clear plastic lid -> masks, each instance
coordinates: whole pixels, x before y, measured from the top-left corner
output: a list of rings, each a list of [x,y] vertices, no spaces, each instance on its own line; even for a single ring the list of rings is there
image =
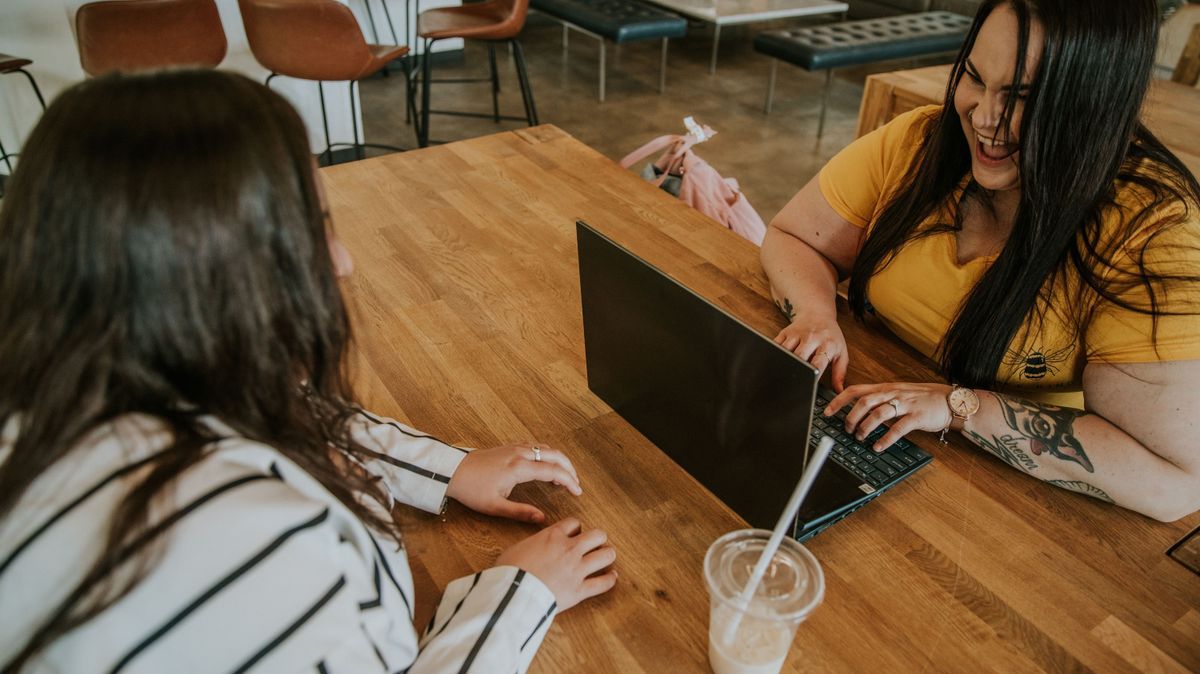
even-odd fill
[[[745,611],[746,615],[769,620],[788,621],[801,621],[822,602],[824,593],[823,573],[815,557],[797,541],[785,536]],[[707,584],[712,599],[734,607],[772,533],[761,529],[748,529],[731,532],[718,539],[709,549],[705,557],[704,567]]]

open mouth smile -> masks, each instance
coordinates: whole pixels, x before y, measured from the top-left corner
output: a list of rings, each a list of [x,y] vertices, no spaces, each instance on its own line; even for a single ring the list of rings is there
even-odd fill
[[[984,137],[976,134],[976,142],[975,151],[976,157],[984,166],[1000,166],[1006,164],[1011,157],[1019,150],[1019,143],[1001,143],[993,139]]]

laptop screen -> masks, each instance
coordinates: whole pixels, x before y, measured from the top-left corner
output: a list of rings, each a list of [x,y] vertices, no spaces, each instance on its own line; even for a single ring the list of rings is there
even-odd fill
[[[772,529],[801,474],[808,451],[808,435],[818,375],[814,368],[581,222],[577,230],[588,386],[632,425],[753,526]]]

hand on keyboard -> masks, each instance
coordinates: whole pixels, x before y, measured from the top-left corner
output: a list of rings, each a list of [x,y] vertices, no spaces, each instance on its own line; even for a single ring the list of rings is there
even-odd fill
[[[867,446],[886,432],[886,427],[880,426],[862,443],[844,430],[844,411],[829,417],[823,416],[823,411],[835,396],[831,391],[819,388],[817,397],[811,437],[814,444],[823,436],[830,436],[834,441],[832,459],[877,490],[885,489],[932,460],[930,455],[907,440],[902,438],[881,452],[874,452]]]
[[[946,397],[952,389],[951,385],[936,383],[886,383],[884,384],[854,385],[846,388],[832,399],[823,412],[829,417],[837,414],[850,405],[849,411],[844,414],[844,431],[862,442],[870,437],[872,450],[879,452],[914,430],[937,432],[949,427],[952,417]],[[883,435],[876,434],[877,429],[884,423],[891,427]]]

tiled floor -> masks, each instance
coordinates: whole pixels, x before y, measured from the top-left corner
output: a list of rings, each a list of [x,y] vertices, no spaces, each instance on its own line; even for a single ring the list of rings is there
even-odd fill
[[[708,75],[712,28],[693,22],[687,37],[670,42],[666,93],[657,93],[660,44],[657,40],[609,47],[607,101],[597,102],[598,46],[594,39],[572,32],[566,59],[562,50],[560,24],[532,13],[521,36],[541,123],[555,124],[614,160],[659,134],[683,132],[682,118],[688,114],[716,129],[719,135],[695,150],[724,175],[738,179],[749,199],[766,221],[836,152],[853,139],[863,82],[867,74],[948,61],[949,56],[932,60],[899,62],[835,71],[824,138],[818,141],[815,134],[825,75],[780,64],[773,112],[763,115],[769,60],[752,49],[753,36],[759,31],[789,25],[783,22],[723,28],[718,72]],[[409,147],[416,146],[412,127],[405,124],[403,78],[397,73],[361,83],[367,140]],[[490,111],[490,96],[487,84],[438,84],[433,88],[433,108]],[[521,124],[435,115],[431,124],[432,139],[455,140],[517,127]],[[435,68],[435,78],[466,77],[487,72],[486,47],[468,42],[463,65]],[[521,99],[511,59],[499,58],[502,82],[501,109],[503,114],[522,115]]]

